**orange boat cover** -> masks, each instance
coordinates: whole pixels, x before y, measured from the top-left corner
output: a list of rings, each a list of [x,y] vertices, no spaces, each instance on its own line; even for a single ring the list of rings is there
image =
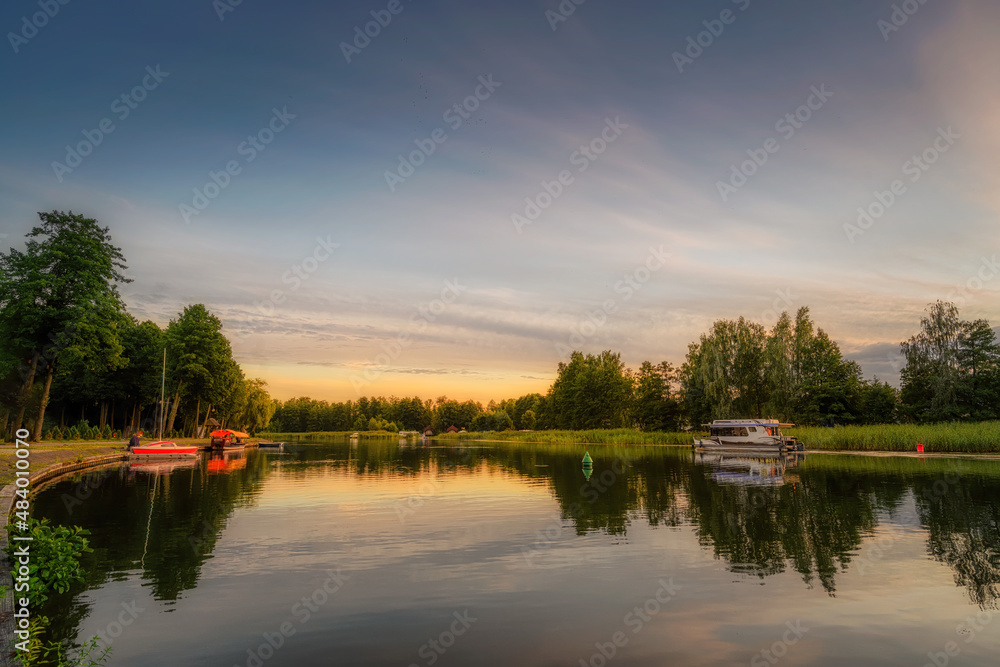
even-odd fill
[[[240,438],[245,438],[249,437],[247,433],[232,430],[228,429],[222,429],[211,432],[211,437],[218,438],[224,438],[230,436]]]

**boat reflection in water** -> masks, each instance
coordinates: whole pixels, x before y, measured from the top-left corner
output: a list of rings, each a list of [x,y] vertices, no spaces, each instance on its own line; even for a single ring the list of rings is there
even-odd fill
[[[720,484],[732,484],[746,486],[782,486],[785,482],[789,469],[797,467],[805,458],[805,454],[797,453],[777,453],[773,454],[755,453],[709,453],[697,452],[693,454],[695,465],[706,465],[712,468],[711,479]]]
[[[150,459],[132,460],[129,464],[129,471],[160,475],[168,475],[175,471],[194,468],[198,466],[200,462],[200,458],[192,458],[188,459],[180,459],[164,460]]]
[[[213,450],[207,463],[207,472],[210,474],[221,474],[230,473],[237,470],[245,469],[247,464],[247,456],[244,448],[237,449]]]

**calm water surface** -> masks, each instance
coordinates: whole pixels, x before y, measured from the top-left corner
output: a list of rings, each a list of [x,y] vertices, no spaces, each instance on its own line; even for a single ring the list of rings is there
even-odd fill
[[[186,464],[117,467],[62,482],[39,493],[34,512],[58,523],[81,524],[93,533],[87,586],[54,602],[58,635],[81,641],[100,633],[111,645],[112,666],[488,665],[915,665],[996,665],[1000,660],[1000,462],[990,460],[812,455],[785,462],[702,458],[685,448],[588,448],[596,462],[589,478],[579,463],[585,448],[487,444],[465,448],[340,442],[293,445],[284,453],[262,451]]]

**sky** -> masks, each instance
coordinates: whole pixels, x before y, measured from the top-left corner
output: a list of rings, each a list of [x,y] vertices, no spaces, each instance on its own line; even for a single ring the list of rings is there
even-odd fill
[[[771,327],[781,311],[809,306],[812,317],[870,377],[898,381],[898,343],[917,332],[924,307],[939,298],[959,304],[963,318],[1000,322],[998,243],[1000,119],[1000,4],[989,0],[840,0],[678,2],[382,0],[280,3],[273,0],[104,1],[12,0],[1,7],[0,246],[20,248],[39,211],[71,210],[107,225],[126,258],[133,281],[120,289],[131,313],[164,326],[188,304],[203,303],[220,319],[245,372],[268,380],[271,394],[342,401],[370,395],[499,399],[547,389],[569,351],[617,351],[632,368],[646,360],[682,363],[688,346],[717,319],[744,317]]]

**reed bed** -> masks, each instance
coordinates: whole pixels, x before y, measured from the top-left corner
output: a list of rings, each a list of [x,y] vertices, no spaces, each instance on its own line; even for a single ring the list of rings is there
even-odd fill
[[[689,433],[653,432],[644,432],[633,429],[596,429],[575,431],[571,430],[521,431],[489,432],[477,432],[454,434],[445,434],[435,437],[441,439],[480,440],[554,444],[596,444],[619,445],[691,445],[693,436]]]
[[[785,435],[796,435],[807,449],[837,451],[862,451],[915,452],[918,444],[924,444],[924,452],[961,453],[1000,453],[1000,421],[982,422],[952,422],[933,424],[895,424],[831,427],[797,427],[785,430]],[[574,431],[570,430],[479,432],[435,435],[435,439],[462,441],[493,441],[550,444],[661,445],[690,446],[697,433],[657,432],[644,432],[633,429],[597,429]],[[300,441],[339,439],[348,437],[351,432],[283,433],[268,433],[260,435],[274,439]],[[398,434],[383,432],[360,432],[361,438],[398,439]]]
[[[807,449],[814,449],[838,451],[868,451],[915,452],[918,444],[924,444],[924,452],[973,453],[1000,453],[1000,421],[983,422],[952,422],[933,424],[893,424],[835,427],[797,427],[785,430],[786,434],[797,436]]]

